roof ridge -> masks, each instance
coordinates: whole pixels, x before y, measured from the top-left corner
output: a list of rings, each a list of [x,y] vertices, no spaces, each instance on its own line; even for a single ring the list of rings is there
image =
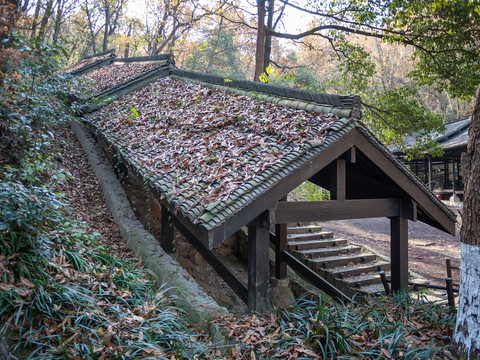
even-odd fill
[[[455,119],[451,121],[445,122],[444,125],[454,124],[455,123],[467,120],[471,120],[472,115],[470,115],[457,119]]]
[[[328,104],[321,104],[296,98],[274,95],[263,92],[258,92],[254,90],[248,90],[237,87],[228,86],[227,84],[218,84],[190,78],[171,73],[170,76],[179,80],[186,81],[207,87],[218,90],[222,90],[241,95],[247,96],[254,99],[301,110],[322,114],[327,114],[332,113],[336,115],[340,118],[351,118],[353,114],[353,109],[349,107],[345,107]],[[354,99],[352,99],[352,104],[354,103]]]
[[[224,86],[225,88],[234,89],[245,90],[250,92],[254,92],[267,94],[282,98],[293,99],[320,105],[325,105],[336,106],[342,108],[352,108],[358,104],[355,100],[358,97],[354,95],[336,95],[309,91],[262,83],[247,80],[231,79],[224,77],[180,69],[176,67],[172,67],[171,71],[171,75],[177,76],[191,80],[196,80],[208,84]]]
[[[173,66],[175,63],[174,55],[166,53],[168,54],[151,55],[149,56],[142,56],[132,57],[124,58],[126,57],[120,58],[114,57],[114,62],[128,63],[135,62],[161,61],[167,61],[168,64],[172,64]]]

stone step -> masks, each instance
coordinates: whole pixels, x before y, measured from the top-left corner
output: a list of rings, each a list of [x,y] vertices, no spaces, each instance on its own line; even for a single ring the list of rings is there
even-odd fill
[[[302,226],[288,227],[287,232],[289,234],[300,234],[317,232],[321,232],[322,230],[322,226],[314,225],[305,225],[307,226]]]
[[[347,245],[347,239],[335,239],[330,239],[317,240],[295,241],[288,241],[288,246],[289,250],[303,250],[320,248],[333,247],[342,246]]]
[[[353,264],[364,264],[373,261],[377,259],[376,255],[367,253],[361,253],[356,255],[342,256],[335,256],[323,258],[313,259],[305,259],[313,269],[328,269],[344,265]]]
[[[302,241],[313,240],[328,239],[333,238],[333,232],[321,231],[317,232],[311,233],[289,234],[287,236],[287,240],[292,241]]]
[[[375,284],[364,286],[359,289],[360,291],[370,295],[385,295],[385,291],[382,283],[378,283],[380,284]]]
[[[368,286],[376,284],[381,284],[381,279],[379,274],[361,274],[363,275],[354,276],[346,278],[345,281],[351,285],[351,287],[359,289]],[[390,277],[390,274],[387,274],[387,277]]]
[[[308,258],[316,258],[325,257],[338,256],[342,254],[347,254],[358,253],[363,249],[359,246],[353,245],[347,245],[345,246],[341,246],[322,248],[310,249],[304,250],[300,250],[299,253]]]
[[[347,279],[352,276],[355,276],[363,274],[372,273],[376,273],[379,277],[378,272],[382,270],[390,270],[390,262],[382,261],[374,263],[364,265],[348,266],[344,266],[336,267],[331,269],[331,273],[335,276],[341,278]]]

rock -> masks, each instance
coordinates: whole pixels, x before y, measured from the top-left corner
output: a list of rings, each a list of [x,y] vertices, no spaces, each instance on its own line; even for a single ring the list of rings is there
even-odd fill
[[[294,305],[296,301],[292,291],[289,287],[289,279],[278,279],[272,278],[271,285],[269,293],[270,303],[273,307],[283,308]]]
[[[199,266],[205,268],[207,267],[207,263],[203,257],[196,251],[194,257],[194,262]]]
[[[237,254],[239,246],[239,242],[238,238],[236,234],[234,234],[216,246],[213,250],[216,253],[221,256],[225,257]]]
[[[9,355],[9,350],[8,345],[5,339],[1,336],[0,337],[0,360],[7,360],[12,358]]]

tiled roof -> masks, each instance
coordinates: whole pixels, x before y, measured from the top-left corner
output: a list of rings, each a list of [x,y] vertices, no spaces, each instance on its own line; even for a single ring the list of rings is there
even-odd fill
[[[244,81],[228,79],[169,68],[149,80],[147,74],[117,85],[118,90],[129,86],[129,91],[119,92],[121,98],[84,117],[112,147],[122,154],[124,159],[184,217],[208,231],[214,229],[287,177],[291,173],[305,164],[347,133],[357,128],[399,168],[415,183],[453,220],[455,216],[400,162],[385,148],[360,121],[361,115],[358,97],[327,95]],[[292,124],[294,119],[301,126],[283,130],[283,124]],[[203,149],[188,150],[205,141],[207,146]],[[214,114],[209,121],[195,121],[196,117],[207,117]],[[185,155],[185,164],[178,164],[178,155]],[[197,168],[187,169],[194,161],[198,163]],[[213,174],[204,171],[210,166]],[[218,161],[226,165],[213,166]],[[176,162],[168,163],[175,156]],[[178,91],[174,87],[183,84]],[[212,149],[218,149],[212,157]]]
[[[453,136],[442,142],[442,149],[445,151],[467,146],[468,142],[468,127],[466,127],[458,132]]]
[[[186,217],[209,231],[247,205],[290,173],[316,155],[348,129],[350,119],[338,117],[330,113],[319,114],[258,101],[242,95],[233,94],[224,88],[211,90],[204,86],[176,79],[167,78],[159,80],[104,107],[90,119],[91,123],[137,168],[153,187],[157,189]],[[179,156],[196,159],[185,166],[197,168],[187,168],[177,161],[170,164],[171,158]],[[131,108],[144,117],[128,119]],[[206,122],[196,121],[196,116],[212,117]],[[203,143],[208,138],[208,146],[196,148],[199,143]],[[173,97],[172,101],[165,99],[166,93],[162,94],[163,90]],[[219,100],[230,104],[225,110]],[[209,161],[219,162],[219,166],[210,166]],[[120,112],[112,110],[121,106],[125,109]],[[211,110],[215,103],[220,108]],[[259,105],[262,109],[254,110]],[[147,138],[141,139],[142,133]]]
[[[130,64],[113,62],[112,63],[85,74],[80,77],[74,78],[73,81],[72,87],[76,87],[80,81],[83,82],[86,89],[94,94],[97,94],[109,88],[113,87],[126,81],[133,77],[145,72],[158,65],[150,63],[134,63]]]
[[[450,150],[459,147],[466,146],[468,141],[468,128],[471,122],[471,115],[469,117],[451,122],[443,125],[446,127],[444,132],[435,134],[433,139],[441,145],[443,150]],[[415,140],[415,136],[408,136],[405,140],[406,149],[413,148]],[[395,147],[391,147],[390,151],[396,154],[403,152]]]

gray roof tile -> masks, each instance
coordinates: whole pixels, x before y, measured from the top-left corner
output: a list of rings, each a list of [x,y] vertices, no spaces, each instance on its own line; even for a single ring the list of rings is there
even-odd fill
[[[226,198],[219,198],[206,205],[197,204],[198,193],[207,191],[205,183],[198,183],[185,193],[176,197],[172,197],[175,180],[179,175],[173,170],[165,174],[159,173],[151,173],[136,157],[146,160],[151,159],[147,152],[142,152],[142,146],[128,146],[129,136],[125,138],[118,136],[109,128],[104,126],[97,113],[86,115],[85,119],[98,129],[111,144],[115,144],[125,157],[131,158],[133,166],[137,167],[142,174],[149,177],[149,183],[165,196],[183,215],[207,230],[211,230],[220,225],[256,199],[295,170],[317,155],[344,134],[356,127],[360,128],[369,139],[404,172],[423,189],[422,184],[400,163],[373,136],[363,125],[351,119],[352,107],[355,101],[353,97],[344,97],[321,94],[300,93],[300,99],[289,98],[281,95],[298,94],[298,91],[287,90],[242,82],[239,88],[234,88],[214,79],[217,83],[205,83],[203,75],[193,79],[184,78],[190,73],[177,71],[175,78],[180,75],[180,81],[190,81],[213,88],[231,91],[238,94],[253,94],[247,90],[250,86],[263,91],[272,91],[264,93],[257,91],[257,96],[273,102],[304,109],[308,112],[328,113],[329,112],[339,114],[342,118],[331,125],[323,139],[313,139],[296,149],[290,145],[286,145],[282,142],[273,143],[270,148],[281,151],[282,155],[278,161],[238,187]],[[262,149],[257,146],[238,158],[243,159],[248,158],[249,164],[256,164],[262,162],[264,156]],[[190,184],[182,183],[176,190],[186,189]],[[235,172],[224,181],[230,181],[237,176]],[[443,207],[433,195],[429,194],[438,206]],[[174,145],[176,141],[173,137],[169,144]],[[271,137],[265,137],[270,142]],[[220,186],[217,184],[210,189]]]

